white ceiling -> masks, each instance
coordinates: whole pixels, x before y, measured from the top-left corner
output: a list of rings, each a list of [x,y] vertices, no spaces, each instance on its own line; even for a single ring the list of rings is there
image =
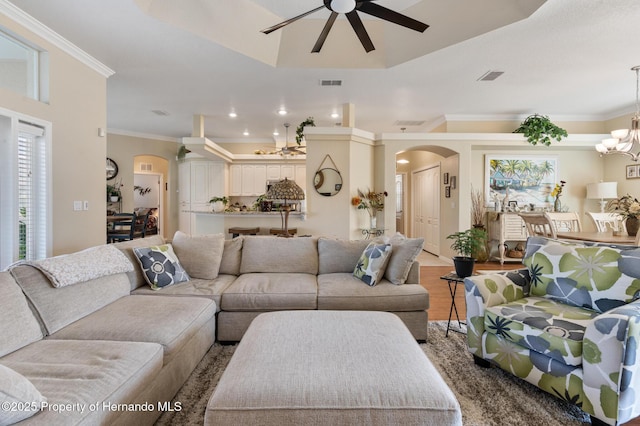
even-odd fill
[[[275,67],[232,50],[205,37],[155,19],[143,12],[133,0],[10,0],[16,5],[115,71],[108,81],[108,130],[179,138],[191,134],[194,114],[205,115],[205,135],[216,141],[267,141],[276,127],[284,134],[282,123],[289,121],[294,127],[308,116],[313,116],[318,126],[333,126],[337,120],[330,117],[332,111],[342,112],[342,104],[355,104],[356,127],[376,133],[401,131],[397,120],[426,121],[424,126],[408,126],[406,132],[421,132],[446,115],[450,118],[512,116],[523,117],[533,112],[549,115],[556,120],[604,119],[634,111],[635,75],[629,68],[640,63],[640,2],[636,0],[549,0],[528,18],[389,68],[364,69]],[[322,0],[252,0],[276,16],[271,25],[321,5]],[[420,6],[425,2],[406,0],[380,0],[379,4],[401,12]],[[436,0],[450,8],[451,19],[464,15],[464,0]],[[467,16],[481,23],[504,12],[494,7],[479,15]],[[337,44],[344,49],[362,49],[354,33]],[[492,82],[476,81],[489,70],[505,71],[504,75]],[[307,25],[317,22],[322,26],[327,16],[319,12],[300,21]],[[320,79],[342,79],[343,87],[319,87]],[[222,18],[232,25],[240,26],[250,18],[231,15]],[[136,0],[138,4],[164,4],[175,0]],[[208,0],[182,0],[179,5],[186,8]],[[434,28],[449,25],[442,20],[431,21],[422,19]],[[423,34],[415,33],[416,43],[429,37],[431,27]],[[275,113],[282,105],[291,113],[283,118]],[[231,120],[227,115],[232,107],[239,115]],[[166,111],[168,116],[157,116],[152,110]],[[246,128],[251,136],[241,136]]]

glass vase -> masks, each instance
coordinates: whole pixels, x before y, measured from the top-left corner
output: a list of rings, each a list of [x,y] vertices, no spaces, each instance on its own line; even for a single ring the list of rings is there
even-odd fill
[[[554,202],[553,211],[556,212],[561,212],[562,210],[562,206],[559,194],[555,199]]]

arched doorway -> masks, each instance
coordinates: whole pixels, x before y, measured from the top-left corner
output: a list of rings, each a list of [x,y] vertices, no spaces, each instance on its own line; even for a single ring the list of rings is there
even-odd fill
[[[148,209],[152,209],[149,226],[151,230],[155,227],[160,235],[167,235],[167,225],[166,221],[167,207],[167,198],[166,194],[169,168],[169,162],[165,159],[161,157],[150,155],[138,155],[134,157],[134,185],[133,189],[134,211],[139,211]]]

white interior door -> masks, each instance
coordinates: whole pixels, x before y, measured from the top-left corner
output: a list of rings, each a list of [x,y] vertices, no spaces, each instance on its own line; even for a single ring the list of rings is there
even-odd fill
[[[420,237],[424,238],[424,250],[439,256],[440,244],[440,166],[436,165],[427,169],[414,173],[412,197],[414,209],[414,216],[413,220],[414,226],[413,233],[415,237]]]

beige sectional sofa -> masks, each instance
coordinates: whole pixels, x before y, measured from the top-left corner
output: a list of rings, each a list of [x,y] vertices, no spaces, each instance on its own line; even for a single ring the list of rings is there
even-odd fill
[[[413,260],[423,245],[419,240],[395,241],[384,279],[372,287],[353,277],[352,271],[368,242],[315,238],[244,237],[225,241],[223,235],[190,237],[178,232],[172,242],[176,255],[192,278],[154,291],[146,282],[134,253],[133,248],[166,244],[159,235],[112,245],[129,259],[131,270],[106,275],[63,287],[54,287],[52,279],[31,265],[20,265],[0,273],[0,320],[4,326],[0,338],[0,402],[10,401],[10,405],[0,407],[0,425],[24,418],[24,424],[152,424],[164,409],[181,409],[168,404],[217,337],[220,341],[239,341],[255,316],[263,312],[283,310],[376,310],[397,313],[417,340],[427,340],[428,293],[419,283],[419,265]]]

